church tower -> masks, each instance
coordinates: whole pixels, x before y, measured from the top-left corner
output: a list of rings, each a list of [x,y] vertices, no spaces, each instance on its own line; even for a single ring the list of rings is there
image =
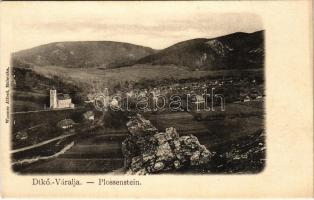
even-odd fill
[[[51,89],[50,92],[50,108],[53,109],[57,108],[57,91],[55,89]]]

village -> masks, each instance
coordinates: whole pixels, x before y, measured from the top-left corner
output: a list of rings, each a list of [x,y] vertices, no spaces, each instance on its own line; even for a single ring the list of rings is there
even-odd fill
[[[52,88],[49,92],[49,110],[44,111],[56,112],[60,111],[65,113],[63,118],[59,119],[56,123],[56,128],[68,132],[73,132],[73,127],[89,126],[93,124],[99,123],[99,118],[95,117],[96,113],[108,111],[108,108],[121,108],[117,111],[128,111],[136,112],[153,113],[157,111],[159,114],[173,112],[192,112],[193,115],[201,109],[203,113],[207,111],[215,111],[214,107],[218,108],[217,111],[225,111],[225,104],[246,102],[263,101],[264,94],[263,93],[264,89],[262,84],[255,79],[239,79],[230,78],[226,79],[211,80],[195,81],[187,81],[183,83],[163,84],[154,87],[146,88],[135,88],[116,91],[115,95],[110,95],[106,92],[103,99],[95,99],[91,99],[80,105],[75,105],[72,100],[69,94],[58,93],[57,88]],[[42,124],[35,124],[35,125],[19,131],[15,134],[15,141],[23,146],[17,145],[17,147],[23,147],[26,141],[30,141],[32,131],[41,130]],[[83,108],[84,112],[80,112],[83,120],[76,120],[68,113],[75,112],[75,110],[80,110]],[[223,101],[218,98],[213,98],[214,95],[220,95],[224,97]],[[99,100],[103,101],[102,104],[103,107],[97,107]],[[95,96],[89,95],[89,97],[95,98]],[[187,100],[187,94],[191,98]],[[208,103],[209,108],[205,109]],[[125,105],[126,101],[129,105]],[[181,102],[177,100],[180,98]],[[209,103],[206,102],[208,99]]]
[[[48,171],[64,173],[73,171],[82,172],[86,170],[94,172],[106,172],[123,167],[125,162],[122,152],[122,143],[129,134],[127,124],[130,119],[138,114],[153,124],[158,130],[164,131],[172,126],[180,136],[194,135],[207,148],[216,148],[223,159],[217,157],[217,165],[221,166],[220,162],[239,162],[247,163],[247,156],[251,154],[245,151],[243,155],[238,152],[239,147],[234,147],[230,150],[221,149],[219,143],[228,140],[235,140],[244,145],[243,141],[250,140],[252,136],[259,141],[263,141],[263,127],[264,81],[261,74],[244,75],[180,79],[165,79],[150,81],[129,82],[121,80],[120,84],[114,87],[97,90],[91,86],[84,91],[77,87],[64,83],[56,78],[52,80],[42,77],[35,79],[24,79],[28,84],[30,80],[39,80],[34,82],[32,88],[28,88],[19,82],[13,86],[20,90],[16,93],[23,104],[16,103],[18,110],[13,113],[12,156],[13,160],[12,165],[15,171],[23,173],[30,172]],[[264,161],[259,159],[264,155],[258,155],[253,163],[259,170]],[[87,169],[80,167],[83,161],[91,166]],[[28,96],[25,100],[25,93],[21,89],[29,90]],[[226,170],[216,166],[213,170]],[[74,163],[64,165],[64,160]],[[262,147],[257,154],[263,154]],[[35,75],[26,71],[31,77]]]
[[[247,80],[249,79],[237,79],[230,78],[226,79],[211,80],[197,81],[187,81],[183,83],[167,84],[161,84],[154,87],[144,88],[125,88],[122,90],[116,90],[114,94],[110,95],[107,90],[99,95],[89,95],[90,99],[86,103],[96,103],[96,108],[99,110],[108,110],[108,107],[115,109],[119,109],[123,111],[129,111],[133,108],[136,112],[168,111],[187,111],[200,110],[200,108],[213,111],[215,106],[220,106],[223,110],[226,103],[234,103],[256,101],[263,101],[264,93],[263,84],[255,79]],[[103,107],[99,106],[98,101],[102,102]]]

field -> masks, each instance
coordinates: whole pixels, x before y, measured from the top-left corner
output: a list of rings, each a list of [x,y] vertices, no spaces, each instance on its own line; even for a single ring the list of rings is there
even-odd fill
[[[95,120],[93,122],[87,122],[81,115],[86,112],[86,108],[77,108],[75,109],[61,110],[17,113],[13,114],[14,119],[16,122],[13,128],[12,138],[13,150],[12,154],[13,169],[18,173],[53,173],[86,172],[108,172],[114,169],[123,167],[123,158],[121,152],[121,143],[125,137],[127,132],[126,127],[116,128],[111,128],[103,125],[108,123],[106,120],[104,123],[102,114],[95,111]],[[56,123],[63,119],[72,119],[77,123],[71,130],[62,130],[56,127]],[[21,132],[26,133],[26,139],[22,139],[17,137]],[[51,140],[54,140],[48,143],[44,143]]]
[[[203,115],[215,116],[214,119],[207,118],[203,120],[196,120],[193,113],[182,112],[162,114],[149,114],[143,115],[148,119],[160,130],[164,130],[169,127],[173,127],[177,129],[180,134],[184,135],[188,134],[192,134],[198,137],[201,142],[206,146],[210,148],[212,146],[227,140],[232,140],[242,136],[246,136],[254,133],[259,130],[263,128],[264,122],[262,113],[262,109],[258,112],[256,108],[251,108],[247,106],[236,104],[231,104],[226,106],[226,112],[211,112],[203,111],[202,114]],[[217,116],[222,116],[218,119],[215,119]],[[238,112],[239,109],[242,112]]]
[[[94,135],[81,137],[75,140],[75,144],[72,148],[56,158],[45,161],[38,162],[30,165],[19,170],[19,172],[24,174],[31,173],[107,173],[112,171],[123,167],[123,158],[121,150],[121,143],[126,136],[126,132],[122,133],[115,133],[108,132],[98,135],[99,134]]]
[[[47,76],[48,77],[57,76],[64,79],[66,81],[72,82],[76,84],[87,84],[94,87],[105,87],[110,88],[123,83],[127,81],[130,82],[136,82],[153,80],[174,79],[178,80],[181,79],[198,79],[202,77],[210,77],[235,76],[239,76],[245,74],[257,74],[262,72],[262,69],[238,70],[228,70],[206,71],[193,71],[189,70],[184,67],[180,67],[172,65],[136,65],[134,66],[125,67],[114,69],[88,68],[67,68],[55,66],[34,67],[34,71],[41,75]]]
[[[145,117],[150,120],[160,130],[164,130],[168,127],[175,127],[180,135],[186,135],[193,134],[199,139],[200,143],[206,146],[211,151],[216,153],[210,165],[197,168],[183,169],[182,171],[193,173],[257,173],[263,170],[265,163],[265,141],[263,108],[263,101],[253,103],[245,102],[238,104],[227,104],[225,112],[207,112],[207,114],[203,111],[202,115],[216,116],[211,118],[205,117],[200,120],[195,119],[194,113],[183,112],[162,114],[146,114]],[[218,120],[217,116],[222,116],[218,118]]]
[[[262,101],[249,101],[251,102],[246,102],[230,103],[225,105],[225,110],[223,111],[222,112],[221,107],[215,107],[215,111],[202,111],[192,112],[194,115],[200,117],[201,121],[203,119],[208,119],[212,120],[224,118],[228,118],[232,119],[237,117],[244,118],[254,117],[263,118],[264,113],[263,106],[264,102]]]
[[[143,111],[144,117],[149,120],[162,132],[169,127],[175,127],[180,135],[192,134],[215,155],[209,165],[182,169],[181,171],[201,173],[257,173],[263,169],[265,156],[264,107],[264,41],[263,30],[253,33],[236,33],[211,39],[199,38],[180,42],[158,52],[152,49],[126,43],[93,41],[60,42],[43,45],[12,54],[13,76],[12,82],[13,96],[12,131],[11,135],[12,147],[11,155],[14,171],[22,173],[107,173],[122,168],[125,163],[120,145],[128,133],[126,125],[131,116],[142,111],[138,110],[145,97],[151,103],[161,95],[170,99],[176,95],[185,101],[178,106],[183,110],[174,113],[169,106],[164,110]],[[104,112],[98,111],[92,103],[104,89],[108,89],[110,97],[118,97],[109,102],[94,101],[102,105],[110,103],[110,107],[115,104],[125,105],[122,101],[127,100],[132,110],[108,111]],[[76,109],[49,110],[50,99],[49,95],[52,88],[56,89],[57,93],[68,94]],[[224,112],[217,107],[215,111],[196,111],[194,106],[189,105],[188,100],[200,102],[212,99],[211,106],[217,106],[220,102],[217,97],[227,104]],[[211,96],[202,97],[203,93],[210,94]],[[124,99],[119,102],[118,94]],[[198,156],[196,151],[193,156]]]
[[[169,112],[144,113],[144,117],[149,120],[162,132],[169,127],[175,127],[180,135],[194,134],[210,151],[216,153],[209,165],[198,168],[182,169],[190,173],[256,173],[262,170],[265,162],[264,103],[262,98],[247,102],[232,101],[226,105],[224,112],[217,106],[214,111]],[[22,173],[89,173],[110,172],[123,166],[123,157],[121,153],[121,144],[127,133],[127,129],[108,126],[113,119],[119,120],[116,124],[126,124],[118,113],[104,115],[97,120],[98,127],[90,132],[87,125],[82,121],[82,113],[87,112],[82,103],[76,105],[78,109],[72,110],[47,111],[39,112],[17,113],[13,114],[14,123],[13,130],[13,149],[20,148],[38,143],[45,140],[65,134],[62,130],[56,129],[56,123],[63,119],[73,119],[78,125],[79,132],[86,132],[83,138],[80,134],[73,140],[74,146],[58,157],[39,161],[17,169]],[[81,68],[65,68],[53,66],[33,67],[34,72],[29,72],[30,79],[25,78],[19,84],[13,95],[15,111],[41,110],[47,102],[47,93],[52,85],[57,84],[62,88],[61,92],[72,94],[72,99],[76,94],[85,95],[105,87],[112,88],[118,85],[122,85],[127,82],[148,83],[166,80],[185,80],[198,82],[199,79],[215,80],[227,76],[233,77],[262,76],[262,70],[258,69],[253,70],[221,71],[191,71],[182,67],[150,65],[138,65],[119,69]],[[45,156],[59,151],[61,147],[57,141],[48,145],[48,150],[43,147],[36,149]],[[15,139],[18,132],[28,132],[28,139],[23,142]],[[248,84],[240,84],[234,83],[231,89],[249,88]],[[17,155],[16,159],[21,158],[26,155],[33,160],[34,151],[21,155]],[[62,145],[68,145],[69,141],[64,141]],[[21,88],[30,83],[29,88]],[[57,76],[59,81],[54,81]],[[84,93],[78,94],[83,89]]]
[[[239,104],[227,104],[225,112],[220,112],[219,115],[224,115],[224,118],[214,119],[205,118],[200,120],[195,118],[195,113],[182,112],[170,113],[147,113],[143,116],[150,120],[160,131],[164,131],[167,127],[175,127],[180,135],[186,135],[193,134],[199,139],[200,143],[206,146],[210,151],[216,153],[209,165],[182,169],[174,173],[257,173],[261,171],[265,164],[265,139],[263,109],[257,107],[263,107],[263,101],[258,102],[254,102],[254,107],[250,106],[251,102],[246,102]],[[17,168],[20,173],[95,173],[106,173],[114,171],[123,167],[123,158],[121,150],[121,143],[125,138],[128,131],[124,128],[118,129],[101,129],[94,131],[90,134],[81,135],[74,140],[74,146],[63,154],[55,158],[36,162],[20,169]],[[52,149],[57,148],[53,143]],[[42,151],[46,154],[46,147]],[[215,112],[208,112],[209,115]]]
[[[14,121],[14,125],[12,127],[12,145],[13,149],[20,148],[31,145],[39,143],[39,142],[59,136],[65,133],[64,131],[59,128],[55,125],[60,121],[64,119],[73,119],[77,123],[82,122],[82,114],[87,110],[83,109],[76,109],[74,110],[62,110],[34,112],[28,112],[12,114],[12,117]],[[20,139],[18,135],[24,135],[25,139]]]

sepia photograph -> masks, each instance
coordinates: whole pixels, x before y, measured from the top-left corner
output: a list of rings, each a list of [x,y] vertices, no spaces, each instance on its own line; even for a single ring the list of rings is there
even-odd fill
[[[259,198],[313,197],[313,30],[311,25],[312,9],[311,0],[267,1],[98,1],[0,2],[0,125],[1,195],[5,197],[16,197],[163,198]]]
[[[75,22],[53,20],[49,25],[40,21],[22,25],[27,33],[11,55],[13,83],[12,142],[12,169],[19,174],[54,173],[108,173],[145,175],[166,173],[185,174],[258,173],[262,171],[266,163],[264,117],[265,82],[264,73],[264,38],[265,32],[260,17],[251,13],[232,14],[207,13],[193,20],[184,18],[156,19],[144,21],[126,21],[127,17],[123,17],[119,23],[107,18],[96,20],[97,16]],[[85,31],[95,32],[87,38],[85,34],[76,41],[70,39]],[[48,43],[36,38],[43,32]],[[109,35],[115,35],[114,40]]]

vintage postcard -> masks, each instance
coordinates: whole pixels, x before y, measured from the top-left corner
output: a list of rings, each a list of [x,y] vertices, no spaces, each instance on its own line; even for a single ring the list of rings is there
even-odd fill
[[[254,1],[126,2],[4,2],[0,3],[1,119],[1,194],[5,197],[174,197],[188,198],[217,197],[313,197],[313,61],[312,0],[294,1]]]

